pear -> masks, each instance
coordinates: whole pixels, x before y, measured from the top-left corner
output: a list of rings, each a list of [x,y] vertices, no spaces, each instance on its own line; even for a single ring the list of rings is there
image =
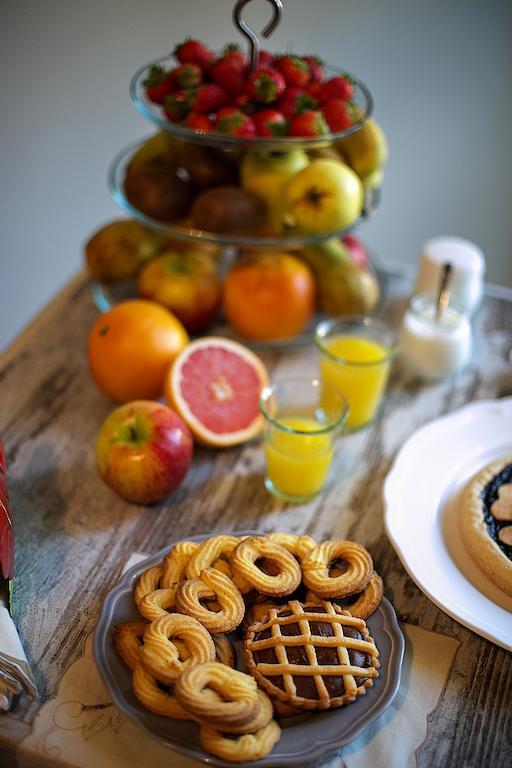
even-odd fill
[[[336,316],[344,314],[366,314],[371,312],[377,304],[380,296],[379,284],[374,274],[353,261],[346,246],[337,238],[331,238],[319,244],[306,246],[301,250],[301,256],[309,265],[315,274],[320,308],[330,316]]]
[[[375,120],[369,118],[360,129],[336,143],[336,147],[342,152],[351,168],[364,180],[379,170],[381,170],[387,161],[388,155],[388,147],[386,138],[382,129]]]

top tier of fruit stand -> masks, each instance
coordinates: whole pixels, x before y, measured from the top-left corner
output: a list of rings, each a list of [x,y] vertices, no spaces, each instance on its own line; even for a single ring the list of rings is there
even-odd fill
[[[169,71],[176,65],[174,58],[168,55],[154,60],[141,67],[134,75],[130,84],[130,93],[132,101],[141,114],[161,131],[188,144],[198,145],[205,150],[218,151],[232,157],[238,157],[248,152],[263,151],[283,153],[298,149],[321,156],[349,136],[360,130],[373,112],[373,99],[366,85],[353,76],[329,66],[325,77],[339,75],[349,76],[354,86],[352,101],[357,118],[346,130],[314,136],[277,136],[248,138],[230,135],[213,130],[206,132],[192,130],[183,123],[169,120],[161,105],[149,100],[145,83],[152,68],[156,66]],[[162,221],[142,210],[127,197],[125,182],[132,157],[146,144],[145,140],[131,144],[118,153],[111,164],[108,175],[109,186],[115,201],[133,218],[170,238],[207,242],[223,246],[299,247],[303,245],[319,242],[335,236],[343,236],[361,227],[376,211],[380,201],[380,187],[365,186],[363,206],[359,217],[345,228],[322,232],[305,232],[293,227],[286,228],[278,234],[258,233],[234,233],[214,231],[199,228],[186,218],[176,222]],[[238,0],[233,13],[235,23],[251,42],[250,59],[254,65],[259,53],[259,41],[257,36],[241,18],[241,11],[249,0]],[[278,9],[270,23],[263,32],[264,37],[273,30],[280,19],[282,10],[280,0],[269,0],[274,8]]]

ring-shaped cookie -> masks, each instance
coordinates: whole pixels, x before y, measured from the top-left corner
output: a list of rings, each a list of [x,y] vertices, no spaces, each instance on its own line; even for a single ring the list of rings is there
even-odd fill
[[[342,598],[331,598],[333,602],[337,603],[343,608],[349,611],[352,616],[365,620],[372,615],[381,603],[383,594],[383,583],[381,577],[374,571],[369,583],[362,592]],[[322,598],[310,591],[306,595],[306,602],[321,602]]]
[[[205,540],[200,545],[190,558],[186,570],[186,575],[188,579],[196,578],[200,576],[201,572],[210,567],[215,567],[215,563],[223,557],[228,559],[234,548],[239,544],[239,539],[233,535],[218,535]]]
[[[187,580],[182,583],[178,590],[176,600],[177,610],[196,619],[211,632],[220,633],[232,631],[241,623],[245,610],[245,604],[240,592],[231,579],[221,572],[213,568],[207,568],[200,577]],[[216,599],[221,607],[218,611],[210,610],[201,602],[210,599]]]
[[[212,637],[215,647],[216,653],[215,660],[228,666],[236,669],[236,653],[233,646],[225,634],[217,634],[213,633]]]
[[[343,597],[350,594],[363,591],[370,580],[373,573],[373,562],[371,556],[364,547],[354,542],[346,540],[328,540],[316,546],[302,561],[302,572],[305,585],[317,595],[323,598]],[[330,565],[342,559],[346,564],[346,570],[342,573],[333,577],[330,573]]]
[[[237,546],[232,555],[231,563],[235,573],[245,579],[253,587],[263,594],[278,596],[284,596],[290,594],[300,585],[302,578],[301,569],[297,561],[289,551],[277,543],[266,538],[266,537],[247,537]],[[268,560],[278,571],[277,575],[269,575],[257,566],[260,560]]]
[[[239,726],[223,724],[221,728],[222,732],[233,734],[255,733],[263,728],[272,720],[274,712],[273,703],[270,698],[262,689],[258,688],[257,693],[259,704],[255,714],[246,722]],[[210,724],[205,721],[200,722],[201,725],[208,727]],[[217,725],[215,729],[220,728]]]
[[[117,652],[130,669],[134,670],[140,659],[140,650],[142,647],[142,640],[145,630],[148,626],[146,622],[140,621],[136,622],[126,622],[114,627],[114,645]]]
[[[146,594],[155,590],[158,589],[163,572],[162,564],[158,564],[145,570],[138,578],[135,586],[134,595],[134,603],[138,606]]]
[[[146,619],[151,622],[174,611],[176,603],[176,593],[179,585],[177,584],[170,588],[161,588],[147,593],[140,602],[138,608],[141,615]]]
[[[281,730],[275,721],[271,720],[265,727],[253,734],[244,734],[235,739],[223,735],[221,731],[205,727],[201,727],[199,736],[201,745],[205,750],[225,760],[236,762],[248,762],[258,760],[269,754],[280,738]]]
[[[270,532],[266,538],[279,544],[289,551],[293,555],[300,560],[301,560],[318,545],[309,535],[299,535],[281,532]]]
[[[192,556],[199,548],[199,544],[192,541],[183,541],[176,544],[164,559],[162,563],[163,572],[160,582],[160,587],[165,588],[170,588],[184,579],[187,566],[189,561]]]
[[[175,684],[175,693],[182,706],[193,714],[195,718],[210,725],[215,728],[238,727],[250,722],[259,711],[261,702],[257,694],[257,685],[255,679],[249,675],[217,662],[210,662],[191,667],[182,674]],[[208,693],[212,690],[219,695],[223,701],[213,703]]]
[[[211,635],[201,624],[192,617],[177,613],[173,613],[160,618],[148,625],[144,634],[143,646],[140,652],[141,662],[148,672],[160,682],[166,684],[173,684],[181,674],[191,666],[214,660],[215,656],[215,647]],[[182,659],[178,648],[172,639],[176,637],[184,642],[190,655],[187,659]]]
[[[156,679],[139,663],[134,670],[132,680],[132,688],[134,693],[137,698],[144,706],[153,713],[175,719],[186,720],[192,720],[194,719],[190,713],[186,711],[172,692],[164,691],[158,684]]]

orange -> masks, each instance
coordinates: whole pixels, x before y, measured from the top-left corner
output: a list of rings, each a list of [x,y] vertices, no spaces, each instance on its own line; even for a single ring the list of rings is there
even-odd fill
[[[91,373],[97,385],[106,395],[120,402],[133,400],[158,398],[163,392],[165,374],[171,363],[188,342],[188,335],[180,321],[166,309],[156,303],[144,300],[131,300],[120,303],[97,319],[90,333],[88,343],[88,357]]]
[[[226,276],[224,287],[224,312],[229,323],[240,336],[253,340],[266,340],[281,339],[295,336],[307,326],[315,310],[315,282],[311,271],[305,263],[288,253],[273,252],[249,256],[234,265]]]
[[[268,382],[268,373],[263,363],[253,352],[243,345],[228,339],[212,336],[193,341],[177,356],[166,377],[165,386],[165,395],[168,402],[181,416],[198,442],[209,446],[224,447],[240,444],[255,436],[262,429],[262,419],[259,409],[259,397],[262,389]]]

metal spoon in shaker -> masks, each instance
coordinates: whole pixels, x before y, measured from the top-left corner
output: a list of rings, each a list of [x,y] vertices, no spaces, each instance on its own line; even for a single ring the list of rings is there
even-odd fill
[[[435,319],[437,322],[441,320],[442,314],[448,305],[450,293],[449,290],[449,284],[453,267],[451,263],[444,263],[442,270],[440,284],[437,298],[436,307]]]

